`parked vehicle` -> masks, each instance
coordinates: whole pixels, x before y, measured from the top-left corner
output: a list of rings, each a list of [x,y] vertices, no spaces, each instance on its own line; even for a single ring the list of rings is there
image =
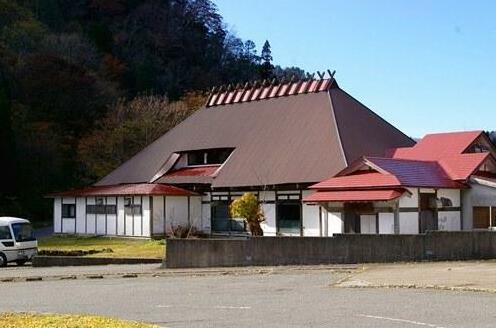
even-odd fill
[[[24,265],[26,262],[31,260],[37,253],[37,241],[34,235],[33,229],[30,222],[28,220],[14,217],[0,217],[0,267],[6,266],[10,262],[15,262],[19,265]]]

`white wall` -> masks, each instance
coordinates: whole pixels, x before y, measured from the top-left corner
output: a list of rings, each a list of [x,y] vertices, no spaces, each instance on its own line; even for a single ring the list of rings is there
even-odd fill
[[[379,213],[379,233],[382,234],[394,234],[394,213]]]
[[[79,197],[77,198],[76,199],[76,233],[80,234],[84,234],[85,232],[85,228],[86,220],[85,222],[86,216],[86,209],[85,198],[83,197]]]
[[[310,205],[306,203],[302,203],[303,205],[302,211],[303,215],[302,219],[303,229],[303,236],[321,236],[321,225],[320,216],[319,205]],[[302,190],[302,199],[313,193],[313,191],[307,190]]]
[[[452,202],[452,207],[460,207],[461,201],[460,194],[460,190],[458,189],[439,189],[437,192],[437,198],[441,198],[442,197],[450,199]]]
[[[117,215],[115,214],[107,214],[106,222],[107,226],[106,227],[107,235],[116,235],[117,233],[116,228],[117,228],[116,224],[117,219]],[[117,198],[115,197],[107,197],[106,202],[107,205],[116,205],[117,203]]]
[[[57,233],[61,233],[61,208],[62,200],[60,197],[56,197],[55,199],[54,197],[53,216],[54,232]]]
[[[74,218],[66,218],[62,217],[61,228],[61,232],[64,233],[74,234],[76,230],[76,219]],[[62,199],[61,210],[62,208],[62,204],[76,204],[76,198],[74,197],[63,197]],[[77,215],[77,205],[76,207],[76,217]]]
[[[471,188],[462,191],[462,198],[463,204],[462,208],[463,212],[463,230],[471,230],[473,227],[473,206],[496,206],[496,188],[492,188],[487,186],[480,185],[475,183],[471,183],[470,186]]]
[[[117,234],[120,235],[125,235],[125,229],[126,225],[125,220],[124,199],[124,197],[118,197],[117,200]]]
[[[438,214],[438,230],[447,231],[459,231],[460,229],[460,223],[461,213],[458,211],[439,211]]]
[[[418,234],[419,232],[419,213],[417,212],[400,212],[399,215],[399,230],[400,234]],[[393,215],[393,221],[394,219],[394,213]]]
[[[206,193],[203,197],[202,199],[201,210],[202,221],[202,225],[203,226],[199,227],[202,231],[206,233],[210,233],[211,231],[211,206],[210,201],[211,197],[210,193]]]
[[[150,196],[143,196],[142,199],[142,219],[141,232],[141,236],[150,237],[151,235],[151,228],[150,224],[151,216],[151,209]]]
[[[196,228],[196,229],[200,229],[203,225],[202,220],[202,197],[200,196],[191,196],[190,199],[190,224]]]
[[[360,233],[363,234],[376,234],[376,215],[360,215]]]
[[[263,231],[265,236],[276,236],[276,220],[275,211],[276,213],[275,206],[275,191],[264,191],[259,193],[259,199],[262,203],[261,205],[266,219],[261,225]],[[262,202],[270,202],[268,203],[264,203]]]
[[[335,234],[339,234],[343,233],[344,229],[344,224],[343,217],[342,213],[338,212],[327,212],[327,234],[328,236],[332,236]],[[325,211],[324,209],[323,212]]]
[[[168,233],[171,231],[171,227],[175,228],[180,225],[184,227],[189,224],[188,217],[188,201],[187,197],[181,196],[166,196],[166,229]]]
[[[164,229],[164,196],[154,196],[152,197],[153,209],[153,215],[152,219],[153,223],[153,234],[164,234],[165,230]]]
[[[414,188],[407,188],[407,190],[411,193],[405,193],[399,200],[399,207],[402,208],[418,208],[419,202],[418,189]]]

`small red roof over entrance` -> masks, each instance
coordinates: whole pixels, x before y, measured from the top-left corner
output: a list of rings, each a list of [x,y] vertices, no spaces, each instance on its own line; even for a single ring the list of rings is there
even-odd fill
[[[197,194],[188,190],[164,184],[145,183],[141,184],[128,184],[104,186],[94,186],[71,190],[47,195],[47,197],[73,197],[80,196],[78,197],[89,196],[115,196],[138,195],[159,195],[182,196],[188,196],[197,195]]]
[[[405,191],[400,189],[386,189],[382,190],[362,190],[340,191],[318,191],[304,198],[304,202],[348,202],[381,201],[387,201],[399,198]]]

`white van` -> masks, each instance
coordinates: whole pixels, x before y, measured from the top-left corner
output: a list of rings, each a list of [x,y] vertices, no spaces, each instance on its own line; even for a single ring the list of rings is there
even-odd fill
[[[15,262],[19,265],[22,265],[26,262],[31,260],[37,253],[37,242],[31,225],[29,221],[24,219],[11,217],[0,217],[0,267],[6,266],[8,262]]]

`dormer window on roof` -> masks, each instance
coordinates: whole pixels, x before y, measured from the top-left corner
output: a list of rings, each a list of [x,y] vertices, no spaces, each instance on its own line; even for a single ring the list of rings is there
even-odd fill
[[[198,150],[192,151],[187,153],[187,165],[189,166],[210,165],[223,164],[227,159],[233,150],[228,148],[223,148],[219,149],[214,149]]]

